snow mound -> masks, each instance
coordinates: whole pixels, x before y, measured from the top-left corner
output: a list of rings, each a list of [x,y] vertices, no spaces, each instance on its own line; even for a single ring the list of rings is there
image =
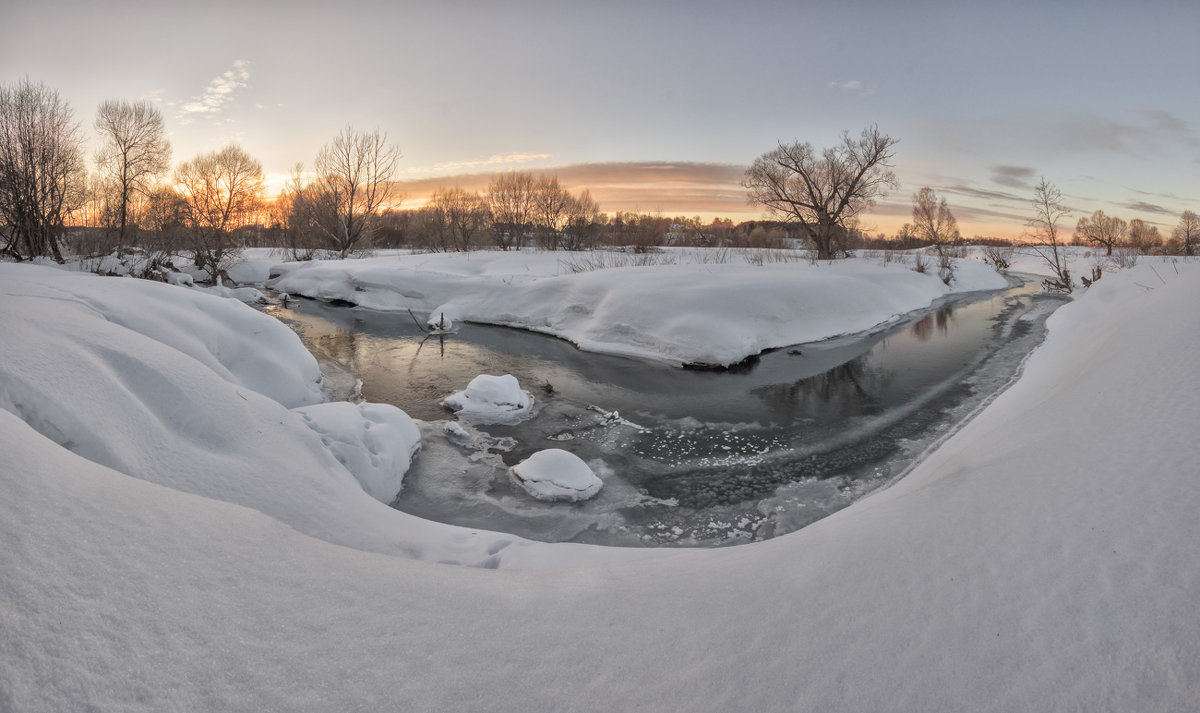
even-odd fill
[[[333,456],[357,479],[365,492],[384,503],[390,503],[399,493],[413,457],[421,447],[419,427],[403,410],[389,404],[332,402],[294,409],[317,434]]]
[[[533,398],[529,393],[521,390],[518,380],[512,375],[495,376],[483,374],[473,378],[464,391],[454,393],[443,401],[444,405],[455,411],[457,415],[478,423],[516,423],[528,417],[532,409]]]
[[[603,483],[583,460],[568,451],[557,449],[547,449],[535,453],[525,460],[510,468],[510,477],[528,493],[537,499],[549,501],[562,500],[575,502],[589,499],[599,491]]]
[[[201,289],[189,289],[145,280],[113,278],[35,266],[0,264],[0,294],[15,298],[60,300],[77,305],[106,320],[177,350],[198,361],[229,382],[246,387],[289,408],[323,402],[321,371],[316,361],[292,330],[281,322],[234,300],[223,299]]]

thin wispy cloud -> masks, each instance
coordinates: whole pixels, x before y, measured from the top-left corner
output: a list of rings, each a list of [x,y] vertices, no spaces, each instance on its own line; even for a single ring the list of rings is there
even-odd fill
[[[1030,167],[1006,165],[996,165],[991,168],[992,173],[991,180],[995,183],[1014,188],[1023,189],[1032,188],[1032,180],[1036,174],[1036,169]]]
[[[864,97],[873,95],[876,90],[874,86],[867,85],[859,80],[841,80],[829,82],[828,87],[847,92],[852,92]]]
[[[201,95],[192,97],[190,101],[178,105],[177,118],[181,124],[189,124],[198,116],[210,116],[218,114],[234,99],[239,91],[248,87],[250,77],[249,60],[234,60],[233,69],[224,72],[210,81]]]
[[[421,173],[437,173],[441,174],[471,172],[482,170],[502,168],[508,166],[520,165],[551,158],[553,154],[545,153],[510,153],[503,155],[496,154],[484,159],[464,161],[444,162],[432,166],[409,168],[404,173],[416,174]]]
[[[1159,205],[1143,201],[1136,201],[1124,204],[1124,207],[1139,213],[1150,213],[1168,215],[1174,214],[1174,211]]]

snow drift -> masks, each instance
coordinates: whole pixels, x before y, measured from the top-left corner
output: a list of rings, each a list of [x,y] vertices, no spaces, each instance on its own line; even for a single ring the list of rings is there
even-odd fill
[[[413,561],[399,542],[426,553],[479,538],[508,555],[510,538],[441,527],[425,530],[364,494],[295,413],[220,374],[201,359],[110,322],[71,294],[92,289],[21,267],[0,266],[0,454],[0,707],[19,711],[102,710],[545,710],[834,711],[1189,710],[1200,697],[1200,489],[1198,485],[1200,395],[1200,265],[1189,263],[1110,275],[1051,317],[1049,338],[1029,360],[1023,377],[901,481],[801,531],[762,543],[707,551],[617,551],[609,566],[583,566],[593,549],[545,545],[564,568],[541,572],[491,571]]]

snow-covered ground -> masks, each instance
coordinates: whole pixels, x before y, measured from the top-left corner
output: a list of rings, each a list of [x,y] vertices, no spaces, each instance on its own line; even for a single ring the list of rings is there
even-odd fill
[[[1143,260],[1135,268],[1106,276],[1050,317],[1048,341],[1029,358],[1023,377],[900,482],[802,530],[764,543],[714,550],[627,550],[544,544],[417,520],[371,499],[295,410],[317,399],[316,368],[293,335],[241,303],[185,288],[0,264],[0,710],[413,710],[665,710],[1180,711],[1200,701],[1200,443],[1195,429],[1200,420],[1200,264]],[[742,322],[768,332],[776,313],[749,300],[712,316],[723,328]],[[743,266],[713,266],[710,289],[729,281],[748,290]],[[848,272],[834,296],[865,290],[854,264],[811,269]],[[454,286],[425,297],[430,310],[472,292]],[[709,337],[737,352],[750,342],[722,328]],[[649,311],[660,322],[680,303],[668,301]],[[618,308],[584,320],[599,330]],[[387,281],[376,294],[401,294]]]
[[[324,300],[340,300],[378,310],[413,310],[437,317],[526,328],[564,338],[589,351],[654,359],[666,362],[729,365],[767,349],[868,330],[919,309],[946,293],[1006,288],[1007,282],[992,269],[975,260],[962,260],[950,287],[939,279],[935,262],[926,273],[918,273],[903,264],[856,260],[812,264],[798,257],[786,262],[748,263],[746,253],[677,249],[661,253],[658,264],[571,272],[570,265],[586,264],[589,254],[539,251],[420,254],[388,254],[366,260],[289,263],[271,268],[279,277],[268,284],[280,290]],[[709,262],[717,254],[728,262]]]

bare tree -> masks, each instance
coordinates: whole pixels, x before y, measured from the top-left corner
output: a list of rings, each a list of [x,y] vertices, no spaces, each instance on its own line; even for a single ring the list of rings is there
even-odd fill
[[[1181,215],[1180,220],[1174,230],[1174,237],[1181,243],[1185,256],[1190,256],[1194,254],[1196,244],[1200,239],[1200,218],[1192,210],[1186,210]]]
[[[598,205],[592,198],[589,190],[584,189],[578,196],[572,196],[566,211],[566,220],[562,230],[564,237],[563,247],[568,250],[582,250],[595,248],[600,236],[602,227],[601,223],[602,217]]]
[[[1028,222],[1032,238],[1039,242],[1031,247],[1043,259],[1053,272],[1052,278],[1042,281],[1045,288],[1070,293],[1073,288],[1065,248],[1061,242],[1059,234],[1059,222],[1071,213],[1063,204],[1061,191],[1043,177],[1039,185],[1035,187],[1035,195],[1032,205],[1034,213]]]
[[[929,187],[923,187],[914,196],[912,230],[919,239],[927,241],[935,247],[939,255],[943,254],[942,248],[943,244],[954,243],[961,238],[955,218],[950,210],[944,197],[939,200],[934,190]]]
[[[537,210],[536,204],[537,182],[532,173],[523,171],[500,174],[493,178],[488,187],[487,200],[493,216],[494,224],[494,238],[497,246],[504,250],[520,246]]]
[[[125,245],[130,208],[136,194],[148,197],[153,179],[169,170],[171,150],[161,113],[147,101],[129,102],[108,99],[100,105],[94,125],[101,138],[102,145],[96,156],[97,167],[113,184],[115,193],[116,225],[118,231],[117,256]]]
[[[1131,247],[1142,254],[1149,254],[1162,245],[1162,238],[1157,227],[1146,224],[1142,219],[1132,219],[1129,224],[1128,240]]]
[[[86,173],[82,156],[82,135],[69,106],[58,94],[41,83],[34,84],[26,78],[12,86],[0,85],[0,230],[4,230],[0,245],[0,253],[19,259],[50,255],[58,262],[63,261],[59,244],[65,217],[69,212],[83,205],[86,193]]]
[[[1086,241],[1106,247],[1106,256],[1112,256],[1113,247],[1124,239],[1128,231],[1128,224],[1122,219],[1115,216],[1106,216],[1102,210],[1097,210],[1090,218],[1086,217],[1079,219],[1076,228],[1076,235]]]
[[[872,126],[863,130],[857,140],[844,131],[839,145],[825,149],[819,155],[810,143],[779,144],[777,148],[758,157],[746,172],[743,184],[749,191],[750,200],[767,208],[769,212],[786,221],[799,223],[807,229],[816,246],[818,259],[830,259],[847,252],[845,243],[850,221],[873,204],[874,200],[899,184],[890,164],[897,141]]]
[[[436,191],[431,198],[428,205],[436,211],[445,228],[448,247],[458,251],[468,251],[474,243],[476,236],[483,232],[491,222],[491,214],[487,202],[477,193],[457,187]]]
[[[241,247],[229,235],[233,230],[240,227],[259,210],[263,188],[264,178],[261,164],[236,145],[230,145],[220,151],[199,156],[179,166],[174,175],[185,208],[195,265],[208,271],[213,280],[236,259]]]
[[[344,258],[354,250],[369,245],[377,223],[379,211],[388,205],[392,188],[391,180],[401,155],[399,149],[387,143],[387,134],[379,131],[357,131],[348,125],[328,144],[321,149],[315,161],[316,180],[307,198],[314,211],[315,225],[323,232],[332,248]]]
[[[569,209],[573,198],[569,192],[560,186],[557,176],[549,177],[542,175],[536,183],[534,204],[535,220],[539,228],[538,235],[538,243],[541,248],[557,250],[563,238],[562,231],[569,219]]]

